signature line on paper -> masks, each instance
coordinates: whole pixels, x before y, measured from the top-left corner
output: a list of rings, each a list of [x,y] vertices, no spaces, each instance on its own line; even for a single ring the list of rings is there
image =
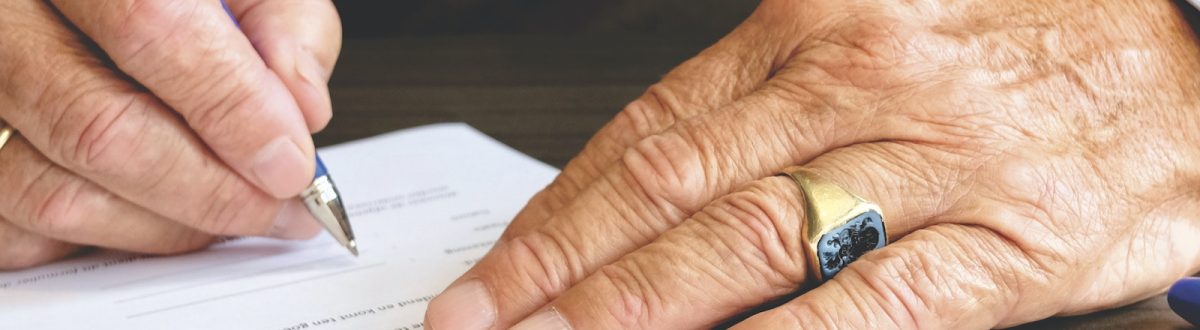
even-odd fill
[[[377,267],[384,265],[384,262],[377,263],[339,271],[318,275],[287,282],[223,295],[157,309],[135,314],[128,315],[126,319],[131,319],[173,310],[219,300],[256,292],[283,287],[297,284],[309,281]]]
[[[333,244],[323,244],[309,245],[298,249],[281,252],[275,252],[251,255],[247,257],[237,259],[220,261],[209,264],[203,264],[196,267],[174,271],[172,272],[134,279],[123,282],[110,285],[101,289],[108,290],[125,287],[131,285],[164,278],[186,274],[194,274],[198,271],[205,270],[212,270],[216,268],[236,265],[263,259],[293,254],[319,247],[323,247]]]
[[[247,274],[237,275],[194,284],[181,286],[126,298],[115,301],[116,304],[121,304],[129,302],[180,291],[215,284],[246,278],[250,278],[255,276],[272,273],[280,270],[320,263],[329,260],[344,257],[340,254],[314,260],[307,260],[300,262],[288,264],[281,266],[262,270]]]

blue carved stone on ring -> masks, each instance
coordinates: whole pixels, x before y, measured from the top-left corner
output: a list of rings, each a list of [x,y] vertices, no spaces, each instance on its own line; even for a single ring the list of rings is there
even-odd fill
[[[857,196],[818,174],[802,167],[793,166],[784,169],[782,174],[791,177],[799,187],[805,201],[805,221],[802,228],[801,242],[804,247],[810,272],[817,282],[823,282],[829,279],[869,251],[884,247],[888,242],[882,210],[877,205]]]
[[[876,211],[868,211],[854,218],[824,235],[819,239],[816,252],[819,257],[820,270],[823,278],[827,279],[831,278],[852,262],[867,252],[883,247],[886,243],[883,233],[886,233],[881,216]]]

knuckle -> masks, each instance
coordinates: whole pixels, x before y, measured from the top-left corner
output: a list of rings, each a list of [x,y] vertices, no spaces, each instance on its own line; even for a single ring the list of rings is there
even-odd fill
[[[149,141],[147,130],[154,118],[145,115],[156,102],[148,96],[130,95],[123,98],[95,92],[78,96],[67,104],[63,114],[53,126],[50,132],[50,147],[57,162],[75,172],[119,180],[116,184],[123,189],[138,190],[158,190],[172,174],[177,173],[179,162],[187,151],[177,146],[150,148],[148,144],[166,144],[179,142],[171,139]],[[101,104],[96,107],[90,107],[86,104]]]
[[[221,124],[234,107],[252,101],[260,86],[268,85],[269,74],[253,67],[255,62],[233,53],[232,39],[223,38],[221,33],[212,33],[210,27],[230,24],[224,13],[216,14],[205,12],[206,7],[192,1],[165,1],[143,0],[135,2],[121,13],[125,19],[115,22],[116,26],[111,28],[113,35],[119,36],[110,48],[115,49],[113,56],[119,63],[132,63],[121,67],[152,90],[186,117],[191,124],[199,129],[213,129],[225,127]]]
[[[261,235],[267,233],[272,226],[270,214],[266,209],[267,202],[256,190],[248,188],[246,183],[238,176],[232,173],[222,173],[220,177],[213,180],[214,184],[211,193],[207,194],[208,202],[203,204],[208,207],[198,208],[187,217],[196,221],[195,228],[208,233],[220,235]]]
[[[187,30],[181,29],[201,15],[195,15],[200,7],[188,1],[167,1],[141,0],[132,2],[113,17],[117,18],[101,26],[102,35],[112,38],[115,42],[112,48],[114,57],[120,60],[141,61],[158,47],[168,47],[173,43],[196,43],[199,39],[185,34]]]
[[[680,109],[671,91],[660,82],[648,88],[642,96],[628,104],[617,116],[615,121],[629,127],[639,136],[646,136],[654,134],[674,124],[680,117]]]
[[[888,248],[870,252],[874,256],[861,258],[842,272],[851,274],[845,277],[840,273],[833,281],[848,278],[861,281],[865,285],[852,288],[849,293],[867,302],[862,308],[883,311],[886,318],[880,321],[904,327],[914,326],[918,328],[939,327],[950,324],[971,324],[970,320],[938,317],[948,315],[970,315],[970,308],[1004,308],[1016,302],[1022,290],[1020,286],[1029,275],[1019,275],[1011,269],[1028,264],[1027,260],[1011,258],[1018,249],[998,243],[987,229],[965,227],[958,225],[939,225],[908,235],[905,240]],[[958,302],[973,302],[970,305]]]
[[[67,103],[51,129],[51,149],[57,151],[58,157],[67,166],[83,172],[96,173],[107,173],[114,172],[126,165],[132,148],[139,143],[140,129],[146,118],[133,115],[146,105],[139,97],[113,98],[98,94],[104,92],[85,92],[74,97]]]
[[[1058,183],[1048,179],[1052,177],[1046,170],[1044,163],[1019,158],[1004,161],[994,165],[991,170],[998,174],[994,177],[997,182],[995,193],[1000,194],[998,197],[1020,207],[1029,218],[1047,220],[1054,217],[1054,211],[1059,205],[1053,205],[1055,199],[1050,196],[1054,189],[1053,185]]]
[[[861,279],[867,285],[847,289],[848,293],[856,301],[863,302],[855,306],[865,315],[881,315],[885,318],[877,321],[903,328],[924,328],[928,322],[934,321],[921,318],[929,313],[932,301],[925,290],[920,290],[920,285],[937,285],[945,282],[933,282],[931,279],[942,275],[934,273],[936,268],[927,258],[913,257],[913,254],[898,253],[885,249],[880,252],[878,258],[860,258],[842,271],[848,275],[838,274],[834,281],[843,276]],[[871,313],[871,311],[882,311],[883,313]],[[899,303],[888,303],[894,301]]]
[[[958,268],[971,270],[957,275],[962,276],[959,280],[973,284],[962,286],[959,291],[997,305],[1012,306],[1024,292],[1041,292],[1054,289],[1054,283],[1060,283],[1065,280],[1063,274],[1069,272],[1070,262],[1063,260],[1063,255],[1052,251],[1040,251],[1033,247],[1023,247],[1019,242],[1012,240],[997,230],[985,227],[960,227],[955,231],[946,230],[953,226],[932,227],[930,235],[937,235],[959,247],[968,247],[953,253],[945,253],[942,259],[954,258],[955,264],[967,266]],[[988,279],[982,282],[969,281],[977,278]]]
[[[58,234],[75,233],[86,224],[88,211],[83,208],[84,203],[79,203],[86,193],[93,192],[86,189],[83,182],[74,181],[62,182],[56,182],[47,175],[43,175],[38,178],[34,185],[42,185],[47,192],[42,199],[31,208],[28,216],[30,229],[34,231],[51,235]]]
[[[921,25],[918,21],[900,14],[880,11],[847,18],[833,26],[820,37],[836,50],[836,53],[847,56],[841,59],[830,57],[825,59],[838,61],[844,68],[877,71],[884,69],[889,65],[913,65],[915,60],[925,56],[928,49],[941,49],[939,48],[930,48],[935,39]],[[948,52],[958,48],[945,48]]]
[[[705,191],[706,180],[698,149],[683,136],[673,133],[665,133],[648,137],[638,142],[623,155],[622,161],[630,180],[640,190],[661,210],[678,211],[688,214],[695,212],[707,201],[701,192]]]
[[[517,229],[529,226],[536,226],[541,223],[525,220],[522,219],[549,219],[552,215],[553,211],[567,206],[571,201],[563,191],[569,189],[582,190],[581,188],[577,189],[573,185],[575,181],[565,177],[565,175],[560,175],[546,188],[538,192],[532,197],[527,205],[515,216],[506,229],[502,239],[503,240],[525,232]]]
[[[252,118],[262,118],[249,113],[253,109],[260,109],[267,108],[266,102],[260,98],[261,90],[253,86],[270,86],[266,81],[257,81],[237,72],[256,72],[252,70],[242,70],[218,69],[217,71],[227,71],[222,73],[208,74],[222,76],[202,84],[212,85],[212,88],[196,90],[190,94],[188,99],[180,100],[180,110],[187,119],[189,125],[205,136],[243,136],[244,132],[239,131],[247,127],[246,123],[240,122]],[[237,66],[233,64],[228,66]]]
[[[858,67],[874,67],[880,62],[859,62],[858,60],[882,61],[886,64],[897,64],[915,53],[913,46],[921,44],[923,35],[918,33],[919,27],[906,19],[898,18],[894,15],[886,13],[876,13],[871,15],[852,19],[832,32],[829,36],[830,41],[834,41],[846,51],[848,55],[860,55],[846,59],[848,64],[859,64]]]
[[[810,29],[811,37],[805,42],[791,46],[786,64],[782,67],[779,77],[799,82],[824,81],[824,85],[811,85],[812,90],[831,91],[818,94],[832,100],[842,99],[835,96],[852,91],[886,91],[911,85],[921,81],[918,77],[927,76],[932,67],[946,62],[945,58],[955,58],[946,54],[962,48],[941,41],[916,21],[903,14],[890,13],[879,10],[864,10],[857,15],[840,19],[824,20],[821,26]],[[828,83],[833,81],[852,88],[829,89]],[[938,53],[929,52],[929,49],[938,49]]]
[[[1104,174],[1091,176],[1078,174],[1094,171],[1092,167],[1078,168],[1077,159],[1067,159],[1062,156],[1037,153],[1029,156],[1022,155],[989,164],[984,170],[992,179],[992,184],[979,186],[983,193],[975,194],[975,204],[989,207],[992,232],[1002,239],[1020,248],[1028,259],[1038,262],[1038,268],[1054,272],[1062,271],[1071,264],[1070,256],[1091,254],[1090,243],[1105,235],[1106,231],[1100,227],[1083,223],[1096,219],[1093,215],[1096,210],[1105,208],[1100,201],[1111,200],[1113,196],[1106,196],[1096,190],[1078,189],[1078,187],[1094,187],[1095,182],[1087,182]]]
[[[907,217],[926,218],[943,212],[957,202],[969,187],[961,182],[969,182],[968,177],[972,172],[956,165],[946,164],[956,162],[943,152],[924,145],[900,142],[881,142],[860,144],[825,154],[820,160],[810,162],[807,167],[832,177],[879,203],[892,214]],[[863,176],[858,173],[886,173],[886,175]],[[904,178],[902,183],[894,178]]]
[[[804,282],[807,276],[805,269],[806,256],[798,234],[802,224],[798,221],[801,217],[798,192],[790,197],[788,188],[795,190],[794,184],[781,178],[754,181],[742,189],[720,199],[712,205],[700,211],[694,218],[703,224],[731,229],[737,235],[715,235],[716,239],[724,240],[722,246],[743,246],[748,243],[752,248],[738,250],[753,251],[754,256],[741,256],[748,265],[757,266],[757,275],[764,276],[777,287],[791,287]]]
[[[104,26],[117,36],[126,37],[134,36],[140,33],[149,33],[160,29],[146,29],[145,26],[168,26],[163,24],[172,22],[169,9],[171,4],[178,4],[182,1],[165,1],[140,0],[129,2],[124,8],[120,8],[120,13],[114,17],[120,18],[111,22],[122,24],[115,24]],[[144,25],[146,24],[158,24],[156,25]]]
[[[621,329],[634,329],[647,328],[653,318],[653,306],[659,306],[664,301],[650,285],[648,281],[637,268],[636,262],[622,262],[603,266],[597,272],[599,282],[603,285],[608,286],[617,293],[617,298],[611,301],[604,307],[607,314]]]
[[[838,311],[832,309],[837,307],[835,306],[824,305],[816,303],[810,300],[804,300],[802,299],[785,305],[781,310],[781,320],[797,325],[806,325],[806,328],[819,329],[839,329],[846,328],[831,316],[839,315]]]
[[[523,294],[537,293],[548,300],[553,298],[569,286],[586,276],[581,267],[578,258],[571,253],[564,253],[563,245],[546,235],[538,232],[516,237],[505,244],[501,258],[504,267],[512,267],[505,272],[495,272],[499,274],[511,274],[516,275],[507,281],[520,280],[524,283],[516,283],[520,288],[533,290],[537,292],[524,292]]]

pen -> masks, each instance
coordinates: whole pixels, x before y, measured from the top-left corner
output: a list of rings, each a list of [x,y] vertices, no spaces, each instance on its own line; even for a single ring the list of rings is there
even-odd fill
[[[1200,326],[1200,277],[1189,277],[1176,282],[1170,289],[1168,293],[1168,303],[1172,310],[1184,319],[1196,326]]]
[[[299,197],[311,213],[334,238],[352,254],[357,257],[359,255],[354,235],[338,190],[319,155],[315,158],[316,170],[313,181],[302,193]],[[237,26],[237,19],[226,3],[222,0],[221,3],[224,9]]]

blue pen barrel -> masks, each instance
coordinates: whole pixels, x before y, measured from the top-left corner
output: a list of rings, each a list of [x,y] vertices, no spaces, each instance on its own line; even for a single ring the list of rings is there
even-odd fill
[[[233,19],[235,24],[238,24],[240,29],[240,25],[237,21],[236,17],[225,1],[221,1],[222,6],[229,16]]]
[[[1170,289],[1168,295],[1168,303],[1173,311],[1189,322],[1196,326],[1200,326],[1200,278],[1194,277],[1183,279],[1175,283]]]
[[[318,155],[316,158],[316,170],[315,174],[314,179],[327,175],[327,170],[322,160]]]

